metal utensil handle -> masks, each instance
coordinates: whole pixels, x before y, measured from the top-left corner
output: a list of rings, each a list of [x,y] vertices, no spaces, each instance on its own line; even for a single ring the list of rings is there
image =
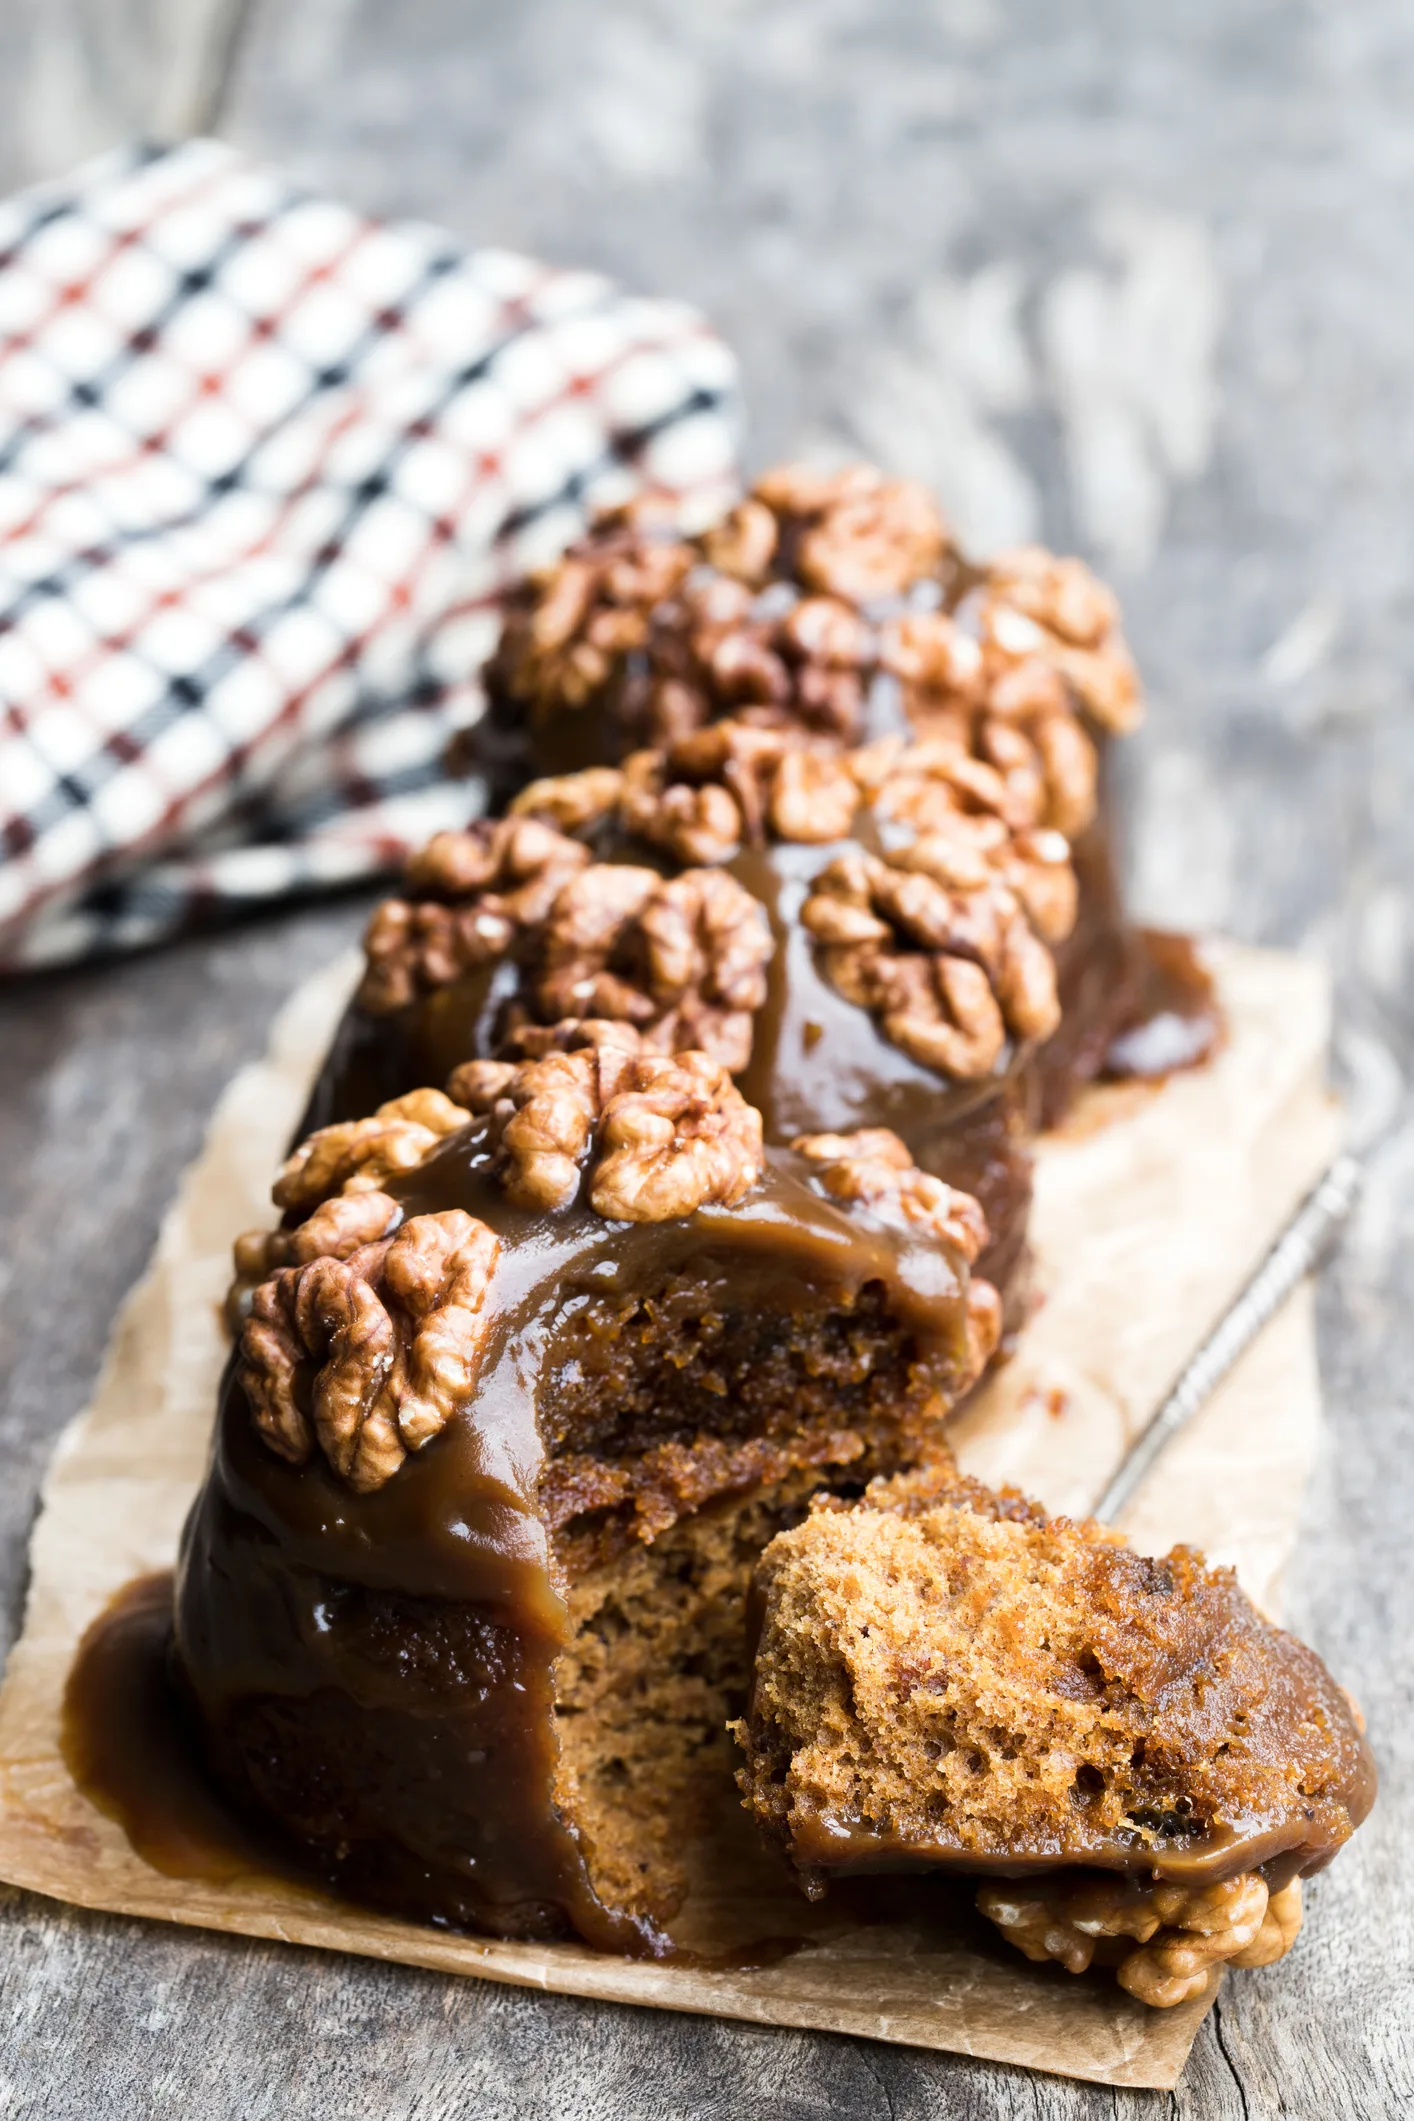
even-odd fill
[[[1132,1497],[1162,1452],[1204,1403],[1298,1283],[1313,1268],[1334,1231],[1348,1216],[1360,1189],[1364,1167],[1357,1157],[1344,1153],[1336,1159],[1298,1210],[1235,1302],[1180,1375],[1177,1382],[1129,1450],[1093,1509],[1098,1519],[1112,1521]]]

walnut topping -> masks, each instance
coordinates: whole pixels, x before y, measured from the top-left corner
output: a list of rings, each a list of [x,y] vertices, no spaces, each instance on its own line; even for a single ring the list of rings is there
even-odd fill
[[[944,829],[960,817],[987,818],[1014,832],[1031,825],[1030,807],[995,767],[972,756],[958,741],[943,737],[911,742],[900,736],[889,736],[853,752],[848,759],[852,777],[870,805],[882,818],[900,820],[918,831]]]
[[[1000,556],[956,612],[907,612],[888,621],[880,634],[879,663],[903,683],[906,709],[921,735],[945,735],[957,750],[984,760],[1006,781],[1015,822],[1049,826],[1073,837],[1090,822],[1096,802],[1097,762],[1094,744],[1075,711],[1079,703],[1102,729],[1119,734],[1133,727],[1141,710],[1135,667],[1121,636],[1115,600],[1080,562],[1026,547]]]
[[[623,1048],[587,1049],[574,1054],[554,1053],[511,1069],[491,1110],[498,1124],[500,1176],[508,1197],[517,1206],[533,1210],[559,1210],[569,1205],[578,1193],[581,1167],[603,1108],[622,1072]]]
[[[365,1010],[378,1015],[394,1013],[428,991],[453,982],[472,969],[504,955],[520,935],[542,923],[564,883],[590,861],[588,849],[535,818],[515,817],[481,822],[466,831],[439,833],[410,860],[406,876],[407,897],[390,898],[376,909],[365,938],[367,968],[356,999]]]
[[[1303,1915],[1301,1878],[1294,1878],[1285,1887],[1269,1895],[1261,1926],[1252,1942],[1244,1949],[1229,1956],[1227,1964],[1244,1969],[1258,1969],[1277,1962],[1289,1952],[1301,1930]]]
[[[893,736],[847,754],[794,734],[728,719],[695,732],[662,750],[634,753],[617,774],[592,773],[531,785],[517,801],[522,814],[613,816],[623,832],[690,864],[726,863],[744,843],[771,834],[782,840],[815,845],[848,837],[863,803],[892,840],[911,832],[922,850],[894,860],[925,869],[957,891],[982,892],[1002,883],[1014,894],[1039,938],[1051,944],[1065,938],[1074,924],[1078,891],[1068,844],[1059,832],[1027,827],[1030,805],[998,769],[942,738],[911,744]],[[575,785],[594,780],[601,797]],[[630,897],[637,888],[625,882],[619,888]]]
[[[1047,1037],[1058,1017],[1054,967],[1046,945],[1067,935],[1075,917],[1076,885],[1067,845],[1057,832],[1017,829],[1011,793],[1001,775],[942,739],[909,747],[889,740],[848,756],[817,750],[799,738],[729,720],[695,733],[663,752],[635,754],[615,778],[619,819],[666,850],[724,860],[765,824],[792,838],[837,837],[862,800],[873,809],[885,839],[914,835],[878,855],[851,848],[817,876],[801,918],[823,948],[826,972],[843,996],[878,1015],[887,1035],[922,1064],[959,1079],[982,1079],[995,1067],[1007,1040]],[[506,1058],[538,1057],[569,1042],[569,1026],[591,1020],[620,1022],[637,1032],[644,1050],[665,1053],[701,1049],[736,1072],[747,1065],[773,944],[766,911],[736,879],[717,868],[696,865],[666,879],[650,868],[604,861],[580,867],[561,883],[537,933],[520,946],[523,974],[497,1034]],[[555,805],[589,814],[564,781],[553,785]],[[540,829],[524,814],[513,823]]]
[[[760,842],[768,827],[779,839],[815,844],[846,837],[860,803],[860,790],[849,760],[836,748],[792,732],[730,718],[693,731],[661,749],[636,751],[619,770],[596,769],[530,784],[513,802],[512,813],[589,831],[612,819],[622,832],[691,865],[727,863],[744,843]]]
[[[1061,662],[1074,652],[1049,639],[1030,621],[980,594],[972,598],[969,624],[981,627],[980,639],[957,617],[941,612],[904,616],[883,629],[880,662],[903,681],[905,710],[915,730],[925,739],[942,738],[958,755],[975,757],[999,775],[1006,788],[1008,813],[1016,823],[1050,826],[1073,837],[1090,821],[1095,809],[1098,765],[1094,743],[1080,722]]]
[[[765,971],[773,946],[765,910],[731,877],[716,869],[690,869],[666,880],[650,869],[595,863],[563,890],[545,927],[531,981],[535,1018],[551,1026],[564,1019],[607,1018],[632,1024],[649,1050],[668,1054],[698,1047],[734,1070],[746,1066],[751,1052],[753,1014],[765,999]],[[511,1029],[511,1045],[526,1037],[527,1011]]]
[[[825,972],[840,993],[877,1016],[887,1037],[921,1064],[958,1079],[975,1081],[993,1071],[1010,1032],[1022,1039],[1045,1038],[1059,1020],[1054,964],[1015,891],[997,877],[981,881],[951,834],[930,834],[882,858],[856,849],[834,859],[816,878],[802,912],[803,923],[821,946]]]
[[[858,791],[845,761],[800,744],[786,750],[775,775],[768,803],[771,826],[781,839],[806,844],[821,844],[846,836],[858,806]]]
[[[1119,1985],[1155,2007],[1173,2007],[1202,1991],[1214,1966],[1257,1967],[1273,1963],[1289,1950],[1301,1926],[1301,1884],[1297,1879],[1272,1896],[1259,1873],[1242,1873],[1216,1884],[1187,1886],[1160,1880],[1149,1884],[1105,1874],[1027,1888],[1018,1882],[982,1886],[977,1895],[977,1907],[1032,1961],[1057,1960],[1073,1973],[1084,1972],[1094,1960],[1115,1965]],[[1138,1949],[1115,1949],[1111,1940],[1133,1940]]]
[[[235,1275],[224,1301],[224,1316],[232,1335],[238,1335],[249,1314],[254,1290],[284,1267],[304,1264],[321,1257],[340,1259],[391,1233],[402,1219],[402,1206],[382,1190],[341,1193],[322,1203],[297,1228],[247,1232],[237,1238],[233,1248]]]
[[[501,1097],[521,1060],[540,1059],[550,1054],[590,1048],[618,1047],[634,1055],[644,1048],[642,1038],[633,1025],[612,1019],[568,1018],[551,1025],[522,1024],[510,1040],[518,1057],[513,1060],[480,1059],[464,1062],[454,1070],[448,1082],[448,1094],[474,1114],[486,1114]]]
[[[604,1042],[518,1064],[476,1064],[484,1073],[471,1088],[490,1110],[499,1176],[513,1204],[535,1211],[563,1209],[577,1197],[587,1170],[589,1205],[607,1220],[660,1221],[686,1216],[707,1205],[733,1205],[757,1182],[763,1163],[761,1116],[742,1099],[725,1068],[700,1051],[669,1057]]]
[[[286,1161],[271,1192],[276,1205],[289,1210],[307,1210],[341,1192],[376,1190],[388,1176],[414,1168],[442,1138],[466,1125],[471,1114],[436,1089],[417,1089],[381,1105],[370,1118],[330,1125],[309,1136]]]
[[[690,543],[622,512],[600,521],[558,566],[533,579],[512,601],[491,676],[493,691],[530,707],[532,718],[608,700],[628,731],[658,746],[727,714],[849,739],[856,731],[863,698],[863,675],[874,655],[874,629],[853,606],[860,600],[893,595],[940,564],[947,540],[935,507],[924,490],[859,467],[841,474],[779,473],[766,480],[721,523]]]
[[[687,1215],[706,1205],[735,1205],[759,1179],[763,1165],[761,1114],[746,1104],[724,1068],[700,1052],[687,1052],[674,1059],[647,1055],[627,1065],[619,1092],[605,1105],[601,1137],[603,1151],[589,1195],[596,1212],[610,1220],[659,1221]]]
[[[861,465],[839,475],[823,503],[809,512],[808,525],[800,539],[798,559],[799,574],[810,588],[858,603],[895,595],[938,570],[947,545],[947,529],[931,493],[917,482],[888,479]]]
[[[239,1346],[238,1373],[260,1435],[274,1452],[294,1464],[304,1464],[318,1445],[334,1472],[359,1494],[379,1489],[398,1469],[409,1451],[422,1449],[470,1398],[489,1326],[486,1304],[500,1243],[486,1226],[460,1210],[414,1217],[393,1235],[363,1246],[343,1258],[321,1256],[302,1266],[289,1266],[256,1289]]]
[[[647,645],[654,610],[678,588],[698,557],[694,547],[676,536],[654,496],[600,518],[592,534],[560,562],[537,573],[513,605],[496,663],[511,695],[528,703],[538,714],[550,709],[581,707],[609,685],[625,657]]]
[[[1076,834],[1094,814],[1097,761],[1082,713],[1107,732],[1124,733],[1140,716],[1140,690],[1112,597],[1081,562],[1029,547],[1005,552],[988,568],[963,563],[927,489],[861,465],[828,474],[789,464],[765,475],[722,523],[694,540],[677,538],[639,512],[606,518],[566,559],[513,600],[492,687],[538,714],[604,701],[629,743],[665,744],[726,716],[851,742],[876,679],[893,689],[918,734],[942,734],[1004,775],[1026,823]],[[548,796],[536,813],[561,821]]]
[[[1015,893],[1037,933],[1047,944],[1063,940],[1074,926],[1078,901],[1077,881],[1068,842],[1059,831],[1026,828],[1024,807],[1017,804],[1014,788],[990,765],[971,757],[944,739],[908,744],[892,737],[853,753],[849,766],[884,829],[905,827],[928,843],[930,865],[944,864],[958,889],[979,889],[998,877]]]
[[[560,831],[570,835],[590,831],[618,811],[623,793],[623,774],[615,767],[592,767],[573,773],[530,781],[510,805],[511,815],[536,818]]]
[[[911,1153],[899,1136],[886,1128],[871,1128],[845,1135],[827,1134],[798,1137],[791,1146],[819,1166],[818,1181],[835,1199],[865,1207],[882,1217],[954,1246],[971,1265],[986,1245],[988,1234],[985,1218],[977,1200],[916,1167]]]
[[[988,570],[988,591],[1055,637],[1075,647],[1094,650],[1108,642],[1119,626],[1119,608],[1112,592],[1077,558],[1059,558],[1040,547],[1024,547],[1001,553]]]
[[[673,754],[644,750],[631,755],[624,767],[618,816],[622,829],[690,865],[706,865],[730,860],[745,837],[743,810],[734,791],[710,779],[671,779]],[[773,740],[764,732],[748,732],[770,744]]]
[[[1142,706],[1136,670],[1119,630],[1118,609],[1112,596],[1077,559],[1059,559],[1039,548],[1023,548],[1001,555],[989,568],[976,613],[982,668],[982,705],[973,725],[971,747],[994,764],[1033,805],[1030,822],[1049,825],[1073,838],[1091,821],[1096,803],[1097,763],[1094,743],[1074,711],[1077,702],[1103,731],[1121,735],[1136,726]]]
[[[724,574],[755,586],[764,582],[777,550],[779,535],[777,519],[771,508],[758,498],[749,497],[739,503],[722,523],[707,531],[702,540],[703,555],[709,564]]]
[[[382,1104],[368,1119],[331,1125],[307,1137],[286,1161],[271,1190],[274,1203],[299,1220],[297,1228],[244,1232],[233,1245],[235,1276],[225,1299],[225,1315],[232,1332],[238,1332],[249,1310],[252,1290],[277,1270],[323,1257],[344,1258],[356,1249],[389,1233],[401,1218],[401,1207],[381,1189],[385,1179],[416,1166],[442,1139],[468,1123],[473,1111],[433,1089],[419,1089]]]

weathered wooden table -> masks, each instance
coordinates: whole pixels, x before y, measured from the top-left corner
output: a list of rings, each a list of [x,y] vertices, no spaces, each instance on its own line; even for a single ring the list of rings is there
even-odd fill
[[[432,215],[471,239],[523,246],[701,300],[743,353],[756,461],[797,447],[858,448],[933,478],[966,531],[985,543],[1032,533],[1088,551],[1116,574],[1151,690],[1150,724],[1131,748],[1134,888],[1152,917],[1320,951],[1336,968],[1356,1088],[1414,1061],[1411,970],[1414,606],[1414,15],[1397,0],[1078,0],[746,0],[688,11],[663,1],[193,0],[186,9],[50,0],[0,17],[0,179],[12,183],[121,133],[219,111],[225,131],[375,209]],[[3,1906],[0,2108],[7,2116],[442,2117],[1144,2115],[1160,2095],[1118,2094],[882,2046],[633,2012],[73,1913],[18,1894]],[[1322,1347],[1331,1432],[1291,1590],[1291,1614],[1365,1703],[1385,1778],[1381,1808],[1317,1893],[1309,1931],[1280,1973],[1233,1980],[1200,2036],[1173,2114],[1402,2117],[1414,2106],[1414,1848],[1403,1830],[1414,1773],[1414,1616],[1408,1527],[1414,1488],[1414,1125],[1406,1121],[1378,1155],[1364,1205],[1322,1289]],[[364,908],[345,900],[124,965],[27,982],[0,999],[0,1560],[8,1631],[18,1622],[28,1527],[52,1438],[89,1392],[107,1331],[216,1094],[296,980],[356,933]]]

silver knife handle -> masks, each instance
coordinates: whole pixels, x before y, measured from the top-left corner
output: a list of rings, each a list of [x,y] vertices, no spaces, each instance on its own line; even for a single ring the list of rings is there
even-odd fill
[[[1127,1504],[1163,1450],[1205,1402],[1299,1282],[1314,1267],[1331,1235],[1349,1214],[1360,1189],[1364,1167],[1357,1157],[1344,1153],[1335,1160],[1295,1214],[1241,1293],[1180,1375],[1173,1388],[1136,1439],[1094,1507],[1095,1517],[1111,1522]]]

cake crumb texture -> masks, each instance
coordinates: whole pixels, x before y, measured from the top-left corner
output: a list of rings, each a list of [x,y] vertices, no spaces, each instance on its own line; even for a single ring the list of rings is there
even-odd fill
[[[749,1715],[736,1731],[746,1757],[739,1780],[748,1808],[807,1866],[846,1860],[852,1838],[979,1868],[1096,1862],[1157,1872],[1183,1852],[1236,1839],[1328,1857],[1363,1816],[1368,1762],[1350,1705],[1314,1653],[1258,1616],[1231,1573],[1180,1547],[1159,1561],[1134,1553],[1097,1525],[1047,1519],[1032,1506],[964,1484],[950,1502],[945,1474],[920,1494],[916,1483],[882,1484],[859,1509],[821,1509],[771,1543],[757,1576],[762,1622]]]

